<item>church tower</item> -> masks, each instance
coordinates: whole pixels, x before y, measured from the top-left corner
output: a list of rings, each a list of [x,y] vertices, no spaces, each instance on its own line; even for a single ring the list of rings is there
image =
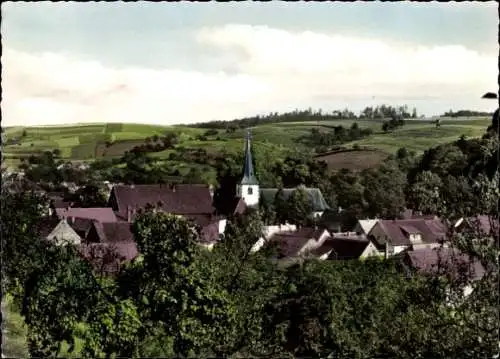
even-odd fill
[[[245,157],[243,173],[243,177],[240,183],[237,188],[237,195],[245,200],[246,205],[250,207],[257,206],[259,202],[260,192],[259,184],[254,172],[251,149],[251,134],[250,129],[248,129],[246,138],[245,147]]]

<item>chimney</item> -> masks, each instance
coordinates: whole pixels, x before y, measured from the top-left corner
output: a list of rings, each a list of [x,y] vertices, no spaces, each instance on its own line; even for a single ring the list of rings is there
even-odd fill
[[[213,198],[214,194],[214,189],[213,185],[209,185],[209,190],[211,198]]]
[[[72,215],[70,218],[70,223],[73,224],[75,219],[74,215],[73,217]]]
[[[387,259],[388,259],[389,255],[389,251],[388,246],[389,248],[389,244],[386,240],[385,247],[385,251],[384,258]]]
[[[127,205],[127,222],[131,222],[131,218],[132,212],[130,204],[128,207]]]

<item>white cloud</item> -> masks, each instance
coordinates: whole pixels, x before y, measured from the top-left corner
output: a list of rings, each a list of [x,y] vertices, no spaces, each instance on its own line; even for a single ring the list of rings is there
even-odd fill
[[[27,125],[106,121],[137,122],[164,124],[196,122],[216,119],[227,120],[241,116],[305,106],[325,106],[325,100],[331,109],[347,106],[355,107],[370,104],[372,96],[379,98],[393,98],[395,102],[412,104],[412,98],[430,97],[436,99],[423,110],[441,111],[453,108],[478,107],[478,102],[470,101],[464,104],[464,99],[479,98],[485,91],[495,91],[497,79],[497,58],[471,51],[461,46],[446,46],[430,48],[388,42],[378,39],[365,39],[307,32],[293,33],[263,26],[227,25],[219,28],[206,28],[199,31],[196,37],[197,42],[216,47],[229,58],[240,59],[233,64],[239,74],[209,73],[171,69],[126,68],[122,69],[104,67],[97,62],[82,61],[68,54],[43,54],[27,53],[5,48],[2,56],[3,96],[2,110],[4,125]]]

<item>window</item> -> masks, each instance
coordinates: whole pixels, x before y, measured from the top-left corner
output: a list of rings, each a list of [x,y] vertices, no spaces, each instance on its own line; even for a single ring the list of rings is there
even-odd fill
[[[252,187],[248,187],[247,193],[248,195],[252,195],[253,193],[253,188]]]

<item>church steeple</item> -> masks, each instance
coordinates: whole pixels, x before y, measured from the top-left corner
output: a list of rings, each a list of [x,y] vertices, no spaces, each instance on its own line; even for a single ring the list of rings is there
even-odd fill
[[[256,177],[254,172],[252,156],[251,149],[251,129],[247,129],[247,133],[245,145],[245,159],[243,173],[243,177],[240,184],[243,185],[258,185],[258,181]]]
[[[254,206],[258,205],[259,201],[260,193],[259,184],[257,179],[255,175],[252,158],[251,147],[251,132],[248,128],[245,144],[245,157],[243,171],[243,176],[241,181],[237,189],[238,195],[244,199],[247,206]]]

